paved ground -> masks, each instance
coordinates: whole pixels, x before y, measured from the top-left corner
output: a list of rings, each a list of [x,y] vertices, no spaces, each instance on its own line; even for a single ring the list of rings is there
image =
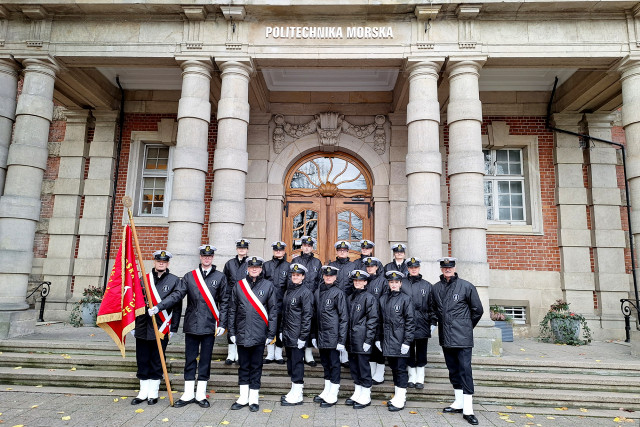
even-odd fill
[[[459,414],[442,414],[443,403],[411,403],[402,411],[392,414],[378,400],[369,408],[357,411],[342,404],[324,410],[309,400],[304,405],[293,407],[282,407],[273,399],[261,398],[259,413],[252,413],[247,409],[231,412],[229,408],[235,397],[231,395],[210,395],[211,408],[205,409],[192,405],[182,408],[170,408],[166,398],[153,406],[144,405],[130,406],[132,392],[101,390],[78,391],[50,387],[50,389],[20,386],[0,387],[0,422],[8,426],[145,426],[217,426],[221,425],[238,426],[363,426],[367,427],[416,426],[469,426]],[[617,411],[552,408],[532,408],[485,405],[476,407],[476,413],[482,426],[506,426],[511,424],[521,426],[638,426],[639,414]]]

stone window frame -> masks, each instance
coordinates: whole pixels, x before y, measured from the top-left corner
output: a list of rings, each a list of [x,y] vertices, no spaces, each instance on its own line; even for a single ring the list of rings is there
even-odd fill
[[[134,200],[134,218],[136,226],[169,226],[168,219],[169,206],[172,195],[173,172],[172,165],[175,149],[175,141],[168,142],[159,136],[159,132],[145,131],[132,131],[131,136],[131,142],[128,163],[128,167],[127,180],[125,194],[131,196]],[[138,215],[138,211],[140,192],[139,187],[142,174],[144,151],[146,145],[164,145],[169,146],[169,158],[167,170],[167,183],[165,193],[165,205],[163,215],[154,216],[148,215]],[[126,213],[123,217],[123,225],[127,222]]]
[[[514,148],[522,150],[523,171],[525,176],[525,190],[526,224],[518,223],[513,224],[492,222],[487,224],[487,234],[535,235],[544,235],[543,224],[539,159],[538,135],[509,135],[509,125],[501,121],[494,121],[487,126],[488,134],[483,136],[482,148],[494,150]]]

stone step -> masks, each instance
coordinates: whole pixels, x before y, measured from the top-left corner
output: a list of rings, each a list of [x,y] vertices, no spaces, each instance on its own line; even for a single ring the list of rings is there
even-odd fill
[[[507,386],[514,387],[595,390],[623,392],[634,392],[640,389],[640,377],[635,377],[607,374],[604,381],[602,375],[567,373],[561,375],[557,372],[550,373],[537,371],[517,372],[498,370],[475,370],[474,377],[476,384],[497,387]],[[133,356],[124,358],[117,356],[89,355],[9,353],[3,352],[0,356],[0,367],[42,368],[67,370],[74,367],[78,369],[135,372],[136,362]],[[430,365],[426,371],[426,377],[429,382],[448,384],[448,373],[443,365]],[[237,375],[236,365],[227,366],[219,359],[212,362],[211,373],[221,375]],[[273,363],[263,366],[263,375],[287,378],[286,366]],[[167,358],[167,371],[171,374],[182,374],[184,366],[184,359]],[[320,378],[324,374],[320,365],[314,368],[306,366],[305,371],[305,378]],[[350,375],[348,369],[342,368],[342,378],[349,381]],[[391,380],[390,370],[386,369],[387,379]],[[556,383],[557,378],[562,378],[562,382]]]
[[[625,393],[601,391],[591,392],[570,389],[559,393],[554,389],[535,389],[503,387],[489,387],[478,384],[474,398],[478,403],[514,405],[528,405],[554,407],[573,407],[617,409],[621,407],[634,410],[640,410],[640,400],[637,393]],[[97,388],[137,388],[138,381],[133,372],[111,371],[102,371],[78,369],[74,371],[66,370],[53,370],[38,368],[26,368],[16,369],[9,367],[0,367],[0,384],[9,385],[14,384],[39,386],[62,385],[66,387]],[[428,382],[423,390],[409,389],[407,396],[408,400],[448,402],[451,398],[451,388],[449,384]],[[263,376],[262,381],[261,393],[277,395],[287,393],[291,385],[289,379],[281,376]],[[210,389],[223,393],[238,393],[237,376],[222,374],[213,374],[209,384]],[[386,381],[383,385],[373,386],[372,397],[376,399],[389,399],[394,389],[391,381]],[[320,378],[307,378],[305,382],[305,395],[309,397],[316,395],[322,390],[324,381]],[[340,398],[346,398],[353,392],[353,384],[349,381],[344,381],[340,390]],[[180,374],[172,374],[171,378],[173,390],[182,390],[183,382]]]

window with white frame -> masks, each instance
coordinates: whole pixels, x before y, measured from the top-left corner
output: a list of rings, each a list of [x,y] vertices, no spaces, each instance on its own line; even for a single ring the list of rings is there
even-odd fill
[[[161,144],[142,144],[143,148],[143,153],[138,186],[139,190],[138,197],[138,205],[137,212],[138,216],[166,216],[168,211],[168,200],[167,195],[170,189],[169,187],[170,181],[169,170],[171,150],[168,146]]]
[[[526,324],[527,320],[526,313],[526,307],[522,306],[504,306],[505,314],[511,318],[514,324]]]
[[[484,190],[484,197],[488,222],[526,224],[525,183],[525,178],[523,164],[523,154],[521,149],[483,149],[485,167]]]

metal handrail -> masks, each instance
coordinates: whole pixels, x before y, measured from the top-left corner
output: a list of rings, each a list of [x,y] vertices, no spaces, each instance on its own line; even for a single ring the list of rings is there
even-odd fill
[[[630,299],[620,299],[621,305],[621,310],[625,318],[625,329],[626,337],[625,342],[630,342],[630,336],[631,324],[630,319],[632,312],[632,306],[636,311],[636,320],[640,319],[640,306],[638,306]]]
[[[43,313],[44,315],[44,310],[46,302],[46,297],[49,295],[51,283],[52,282],[44,281],[33,290],[26,298],[27,299],[33,295],[36,291],[42,287],[41,292],[40,290],[41,296],[41,302],[38,320],[40,322],[44,322]]]

